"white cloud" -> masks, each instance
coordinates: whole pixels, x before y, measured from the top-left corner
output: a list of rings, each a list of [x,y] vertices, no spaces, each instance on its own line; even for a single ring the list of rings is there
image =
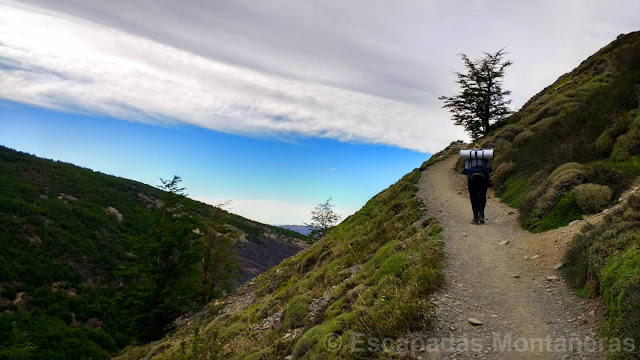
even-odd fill
[[[523,2],[500,0],[489,2],[404,0],[393,4],[364,1],[258,1],[243,0],[207,2],[158,0],[148,4],[129,1],[25,0],[34,6],[0,0],[0,98],[51,108],[105,114],[134,121],[186,123],[225,132],[262,136],[295,134],[393,145],[428,152],[438,151],[449,141],[465,137],[461,129],[454,127],[436,97],[455,93],[454,75],[449,72],[462,69],[456,54],[463,52],[473,56],[507,46],[509,57],[515,61],[505,80],[517,106],[622,32],[635,30],[640,4],[636,1],[592,1],[586,4],[580,0]]]
[[[262,223],[276,225],[301,225],[310,221],[310,213],[314,208],[316,204],[310,204],[291,202],[269,199],[231,199],[229,205],[223,208],[228,211]],[[193,198],[211,205],[218,205],[230,200],[228,199],[206,196],[194,196]],[[341,216],[341,220],[356,212],[360,208],[349,208],[338,206],[334,207],[334,211]]]
[[[0,12],[0,32],[2,39],[3,68],[0,74],[0,97],[45,107],[69,110],[77,109],[141,121],[179,121],[220,131],[261,136],[293,133],[308,136],[328,137],[346,141],[362,141],[386,144],[424,151],[434,151],[460,132],[449,125],[437,133],[422,133],[414,129],[425,129],[425,122],[437,114],[433,110],[398,101],[316,83],[263,74],[256,71],[206,59],[181,50],[115,30],[77,20],[3,5]]]

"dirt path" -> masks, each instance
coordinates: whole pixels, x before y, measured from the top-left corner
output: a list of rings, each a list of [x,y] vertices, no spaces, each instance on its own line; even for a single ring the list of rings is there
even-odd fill
[[[567,244],[581,225],[576,225],[540,234],[532,234],[522,230],[517,220],[517,211],[500,202],[490,189],[486,212],[487,224],[478,226],[471,224],[472,214],[466,187],[466,178],[452,170],[457,157],[452,157],[428,168],[422,175],[418,196],[424,201],[427,213],[437,218],[444,227],[445,257],[445,285],[432,299],[438,307],[434,329],[426,335],[431,346],[421,355],[423,359],[475,358],[498,359],[602,359],[605,355],[597,350],[598,330],[603,318],[603,309],[600,301],[580,299],[566,286],[554,265],[561,261]],[[468,318],[480,320],[482,325],[472,326]]]

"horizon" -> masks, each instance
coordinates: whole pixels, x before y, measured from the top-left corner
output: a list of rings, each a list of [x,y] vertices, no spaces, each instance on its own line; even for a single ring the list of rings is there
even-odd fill
[[[343,219],[452,141],[469,139],[462,129],[455,127],[437,97],[457,93],[454,72],[464,68],[457,54],[466,54],[473,58],[505,47],[514,65],[508,69],[503,85],[512,92],[513,110],[622,33],[639,30],[634,14],[640,12],[639,2],[618,1],[627,11],[621,13],[609,2],[594,2],[584,7],[580,1],[519,4],[496,0],[488,8],[482,4],[405,1],[392,7],[367,2],[310,4],[291,2],[286,6],[270,2],[219,2],[212,4],[181,2],[179,10],[171,1],[157,1],[151,9],[132,2],[16,1],[0,0],[0,145],[156,186],[159,179],[180,175],[190,197],[214,205],[231,199],[228,210],[253,220],[274,225],[303,225],[315,205],[331,198]]]

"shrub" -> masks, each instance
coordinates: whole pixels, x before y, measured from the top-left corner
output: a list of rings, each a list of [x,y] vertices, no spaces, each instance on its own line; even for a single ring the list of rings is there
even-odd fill
[[[518,135],[522,133],[525,129],[524,127],[518,124],[513,124],[505,127],[498,135],[501,138],[510,142],[514,140]]]
[[[633,209],[636,210],[640,210],[640,196],[635,194],[632,194],[632,195],[628,197],[627,202],[628,206]]]
[[[591,183],[609,186],[613,192],[613,198],[619,197],[625,189],[627,189],[631,181],[634,177],[633,175],[626,173],[615,168],[609,164],[604,162],[594,162],[596,163],[589,164],[587,170],[587,177]]]
[[[513,162],[504,162],[499,165],[492,174],[491,177],[492,183],[497,186],[501,186],[513,172],[515,166]]]
[[[598,151],[603,155],[608,157],[611,153],[613,149],[615,142],[612,129],[606,129],[598,138],[595,144]]]
[[[576,289],[581,288],[587,284],[589,273],[589,250],[595,240],[593,234],[581,233],[574,237],[570,246],[564,257],[564,266],[561,268],[562,272],[570,286]]]
[[[575,162],[570,162],[562,165],[561,165],[554,170],[549,177],[549,179],[553,182],[555,182],[557,178],[563,174],[564,173],[571,171],[575,171],[584,173],[585,169],[585,166],[579,163]]]
[[[607,309],[607,321],[609,325],[610,331],[617,335],[632,336],[636,342],[640,339],[640,313],[637,302],[640,297],[640,253],[632,248],[622,253],[615,254],[609,258],[605,266],[600,272],[601,286]]]
[[[223,329],[220,333],[220,338],[223,339],[228,339],[233,337],[237,335],[244,329],[244,325],[240,322],[236,322]]]
[[[557,190],[569,190],[583,183],[586,178],[587,174],[585,170],[571,169],[562,172],[553,177],[551,187]]]
[[[612,155],[613,160],[618,162],[623,161],[628,159],[632,156],[640,153],[640,130],[637,126],[627,133],[619,137],[613,146]]]
[[[396,253],[388,258],[381,266],[376,273],[374,277],[375,277],[376,282],[380,281],[384,277],[388,275],[391,276],[397,276],[401,275],[404,270],[410,265],[410,263],[406,256],[402,253]]]
[[[613,192],[608,186],[593,184],[582,184],[573,189],[577,202],[581,209],[586,213],[594,213],[602,211],[610,202]]]
[[[526,143],[530,140],[535,137],[535,133],[533,131],[527,130],[526,130],[517,135],[513,141],[514,145],[522,145]]]
[[[624,113],[617,119],[613,126],[605,130],[596,141],[596,147],[603,155],[608,157],[610,155],[619,136],[624,134],[628,131],[631,124],[633,120],[630,113]]]
[[[285,315],[284,326],[289,329],[295,328],[303,326],[308,319],[309,313],[309,306],[313,300],[309,297],[304,295],[298,295],[293,297],[287,305]]]
[[[300,338],[296,344],[293,349],[292,356],[294,359],[298,359],[305,355],[310,349],[314,347],[325,333],[325,325],[317,325],[309,330]]]
[[[562,197],[558,203],[553,206],[546,216],[541,219],[539,217],[533,216],[524,221],[524,225],[530,230],[534,232],[540,232],[549,230],[568,225],[572,221],[582,218],[582,213],[580,208],[577,203],[575,195],[572,193],[568,193]]]

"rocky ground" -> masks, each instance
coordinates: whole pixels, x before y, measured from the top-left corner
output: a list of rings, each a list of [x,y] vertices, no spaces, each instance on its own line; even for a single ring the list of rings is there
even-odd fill
[[[445,285],[431,299],[437,306],[434,329],[423,336],[425,345],[412,355],[423,359],[474,358],[499,359],[600,359],[605,357],[598,343],[598,331],[603,318],[603,306],[599,299],[580,299],[567,286],[558,272],[566,248],[572,237],[588,219],[558,230],[537,234],[528,233],[519,226],[517,211],[496,199],[490,189],[486,212],[487,223],[483,225],[471,225],[472,214],[466,186],[466,177],[452,170],[458,157],[451,157],[424,170],[420,183],[419,197],[425,204],[425,211],[438,219],[444,228],[445,256]]]

